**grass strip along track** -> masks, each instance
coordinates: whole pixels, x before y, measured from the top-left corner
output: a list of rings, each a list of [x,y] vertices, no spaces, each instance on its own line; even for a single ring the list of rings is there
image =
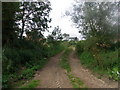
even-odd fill
[[[67,48],[62,56],[61,56],[59,64],[62,68],[66,70],[66,74],[68,77],[70,81],[73,86],[73,88],[87,88],[84,83],[80,80],[81,79],[75,76],[71,73],[71,68],[69,62],[69,55],[72,51],[72,48]]]

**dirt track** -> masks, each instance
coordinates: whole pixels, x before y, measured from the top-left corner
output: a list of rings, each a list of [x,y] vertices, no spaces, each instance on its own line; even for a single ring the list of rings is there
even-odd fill
[[[59,54],[58,54],[51,58],[47,64],[43,67],[44,68],[38,71],[37,72],[34,78],[36,80],[40,80],[40,83],[37,88],[72,88],[72,86],[66,74],[66,71],[59,66],[59,63],[60,57],[63,53],[63,52]],[[73,51],[70,55],[69,58],[72,71],[71,73],[75,76],[80,78],[88,88],[117,88],[118,86],[118,84],[113,82],[114,83],[109,83],[109,82],[107,83],[104,81],[95,77],[91,72],[91,71],[85,68],[80,64],[80,60],[76,57],[74,49]]]
[[[42,70],[38,71],[37,74],[36,74],[34,79],[39,80],[41,81],[39,86],[36,88],[72,88],[72,85],[71,85],[69,80],[65,73],[65,70],[61,68],[60,69],[59,62],[60,59],[59,59],[63,52],[51,58],[49,62],[45,66]]]
[[[83,67],[80,63],[80,61],[77,57],[75,53],[75,51],[73,51],[70,55],[70,63],[72,71],[73,74],[81,79],[86,85],[87,86],[90,88],[117,88],[118,87],[118,83],[109,81],[111,82],[110,84],[108,80],[107,82],[105,81],[104,81],[101,79],[95,78],[97,77],[93,75],[90,70],[87,69]]]

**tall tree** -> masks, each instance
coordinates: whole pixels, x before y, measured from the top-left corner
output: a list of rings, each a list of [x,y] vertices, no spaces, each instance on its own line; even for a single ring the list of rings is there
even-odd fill
[[[118,3],[116,2],[86,2],[82,3],[78,2],[80,0],[78,0],[74,6],[73,7],[73,12],[69,14],[68,12],[68,14],[72,16],[72,19],[76,26],[80,31],[78,32],[82,33],[82,34],[85,38],[96,37],[101,39],[99,40],[104,40],[104,41],[113,39],[114,36],[117,31],[115,27],[117,24],[117,20],[114,19],[118,17],[116,14],[118,11]]]
[[[9,43],[15,39],[17,35],[16,35],[14,26],[15,24],[15,12],[18,11],[19,7],[19,3],[17,2],[2,2],[2,43],[4,47],[4,44]]]
[[[61,39],[60,40],[63,38],[62,35],[61,30],[58,25],[57,28],[56,26],[52,32],[52,35],[54,39],[55,40]]]
[[[41,34],[42,35],[41,31],[42,32],[47,30],[49,26],[48,27],[48,22],[52,21],[51,20],[49,17],[49,13],[51,9],[50,6],[50,2],[40,1],[42,2],[21,2],[20,7],[19,13],[18,11],[16,14],[16,24],[18,24],[20,29],[18,33],[19,33],[19,37],[22,39],[24,33],[34,30],[35,30]]]
[[[61,29],[59,27],[60,26],[55,27],[50,36],[49,34],[48,37],[47,37],[49,41],[53,41],[62,40],[63,38],[63,34],[62,36]]]

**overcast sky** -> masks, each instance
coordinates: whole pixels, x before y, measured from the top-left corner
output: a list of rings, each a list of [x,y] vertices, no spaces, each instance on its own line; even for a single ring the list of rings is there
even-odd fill
[[[52,17],[52,22],[49,24],[53,27],[49,30],[51,31],[55,28],[54,27],[58,25],[61,29],[61,32],[64,33],[70,34],[71,37],[78,37],[80,40],[81,36],[78,32],[78,28],[77,30],[70,19],[70,17],[64,16],[67,9],[68,10],[72,8],[69,8],[73,6],[72,5],[74,2],[74,0],[50,0],[52,9],[50,15],[51,19]],[[45,35],[48,35],[48,33],[45,33]]]

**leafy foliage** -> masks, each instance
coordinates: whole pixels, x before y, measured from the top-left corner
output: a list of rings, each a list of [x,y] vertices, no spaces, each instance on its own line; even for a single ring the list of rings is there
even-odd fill
[[[116,35],[119,35],[117,34],[118,30],[117,28],[118,26],[118,20],[117,22],[118,15],[114,14],[118,12],[118,2],[86,2],[80,3],[80,1],[78,0],[78,2],[77,0],[73,6],[73,10],[72,11],[68,11],[68,14],[66,15],[70,15],[77,28],[81,31],[79,31],[83,36],[83,37],[87,39],[91,37],[95,37],[101,39],[99,40],[104,40],[105,42],[111,40],[117,39]],[[112,38],[110,37],[113,36]]]
[[[21,33],[19,34],[20,38],[23,38],[23,35],[24,33],[33,31],[34,32],[38,32],[40,37],[42,37],[43,36],[41,32],[45,31],[49,28],[48,23],[49,22],[52,20],[49,18],[49,13],[51,9],[50,7],[50,3],[49,1],[45,2],[46,1],[42,1],[40,2],[21,2],[19,6],[19,11],[15,13],[17,14],[15,14],[16,24],[17,24],[19,29],[18,33]],[[20,25],[22,21],[22,25],[20,27]]]
[[[77,43],[76,48],[77,52],[82,53],[83,53],[84,49],[84,43],[83,42],[85,41],[81,41]]]
[[[101,49],[95,45],[96,46],[92,46],[94,42],[93,40],[91,46],[89,41],[88,43],[87,39],[85,42],[84,40],[84,43],[83,41],[79,42],[76,48],[78,56],[79,56],[82,64],[94,71],[100,74],[101,75],[106,75],[111,78],[115,80],[119,80],[117,79],[118,77],[118,70],[113,68],[118,67],[118,51],[117,49],[115,50],[108,49],[106,50],[102,48]],[[81,50],[81,47],[83,51],[79,51]],[[82,44],[81,42],[82,42],[83,42]],[[89,44],[86,44],[87,43]],[[95,67],[97,68],[94,68]],[[112,73],[113,72],[115,73]]]
[[[58,40],[62,40],[63,38],[61,31],[61,30],[58,25],[57,27],[55,27],[51,34],[51,35],[48,36],[48,39],[51,41]]]
[[[107,72],[106,70],[109,68],[111,72],[114,67],[117,67],[118,54],[116,49],[120,48],[119,47],[119,40],[118,35],[119,37],[118,30],[118,19],[117,21],[118,15],[115,14],[118,13],[118,2],[86,2],[80,3],[79,0],[75,2],[75,5],[73,5],[73,11],[67,12],[67,15],[70,15],[72,19],[73,23],[75,23],[76,27],[79,29],[79,33],[80,33],[83,35],[84,41],[80,41],[76,46],[76,49],[78,53],[78,56],[80,56],[81,60],[82,63],[88,67],[94,69],[94,67],[96,67],[98,71],[99,70]]]
[[[4,46],[7,42],[7,44],[13,41],[17,36],[15,32],[15,29],[12,27],[15,25],[14,18],[15,12],[18,11],[19,5],[19,3],[18,2],[12,3],[6,2],[2,2],[2,43]]]
[[[64,47],[65,46],[61,45],[61,42],[57,42],[57,41],[53,43],[47,43],[45,42],[44,44],[46,43],[47,45],[40,45],[38,41],[38,43],[32,41],[24,40],[21,41],[20,39],[19,43],[17,39],[17,42],[11,45],[15,48],[10,47],[12,46],[7,47],[7,45],[3,50],[3,75],[4,77],[5,75],[5,78],[3,77],[3,87],[8,83],[9,83],[12,77],[12,76],[9,75],[14,74],[15,74],[21,70],[21,67],[25,67],[25,70],[22,70],[21,74],[20,74],[16,77],[17,76],[13,77],[17,79],[15,80],[27,79],[31,78],[34,75],[35,71],[41,68],[45,65],[48,60],[48,58],[54,55],[64,49]],[[48,48],[47,44],[48,45],[50,46]],[[6,78],[6,77],[10,77],[8,78]]]
[[[117,81],[120,79],[120,73],[118,71],[118,67],[114,67],[112,70],[108,69],[109,77],[111,79],[113,79]]]
[[[36,70],[41,69],[47,62],[50,57],[60,52],[64,49],[64,46],[61,41],[51,40],[53,41],[48,40],[45,38],[44,37],[43,32],[48,30],[49,27],[48,24],[51,20],[49,17],[49,13],[51,9],[49,1],[31,2],[26,2],[22,1],[24,2],[12,2],[8,3],[8,2],[3,3],[3,14],[2,12],[3,19],[2,24],[3,22],[3,40],[4,44],[2,52],[4,52],[2,54],[3,60],[2,58],[3,67],[2,65],[3,77],[3,88],[7,88],[13,86],[10,84],[14,84],[14,82],[21,81],[22,79],[26,80],[32,78]],[[24,33],[24,37],[23,35]]]

